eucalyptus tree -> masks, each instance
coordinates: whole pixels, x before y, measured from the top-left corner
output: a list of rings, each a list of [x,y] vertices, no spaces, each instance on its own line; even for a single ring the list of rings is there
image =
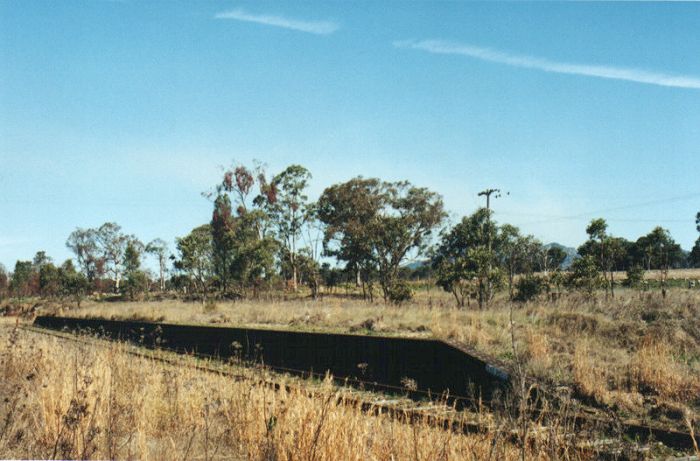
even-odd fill
[[[124,254],[124,270],[125,282],[122,289],[128,295],[130,299],[134,299],[136,294],[147,291],[149,282],[148,278],[144,272],[140,270],[141,264],[141,257],[146,247],[136,239],[130,239],[127,244]]]
[[[0,301],[7,295],[9,287],[9,278],[7,270],[4,265],[0,262]]]
[[[235,257],[237,243],[235,234],[236,226],[231,208],[231,203],[228,195],[220,194],[215,199],[211,222],[210,226],[212,239],[212,259],[214,272],[217,276],[223,292],[227,292]]]
[[[60,294],[61,290],[61,282],[60,269],[55,266],[52,262],[47,262],[40,265],[38,270],[39,278],[39,288],[41,296],[51,298]]]
[[[223,180],[216,188],[216,196],[210,229],[212,233],[212,246],[214,269],[224,293],[229,290],[231,282],[237,282],[240,290],[244,292],[251,285],[256,293],[259,286],[273,274],[274,256],[277,245],[273,238],[268,233],[269,220],[267,215],[258,204],[258,198],[251,199],[256,181],[261,195],[269,193],[272,198],[274,190],[268,186],[263,169],[258,165],[252,170],[239,164],[224,172]]]
[[[603,281],[599,269],[599,264],[594,256],[588,254],[574,260],[570,268],[566,282],[569,287],[582,290],[590,296],[592,296],[595,290],[600,286]]]
[[[208,284],[213,272],[212,265],[212,238],[211,227],[208,223],[193,229],[187,236],[176,239],[176,246],[179,256],[174,263],[175,269],[184,272],[194,289],[195,293],[199,293],[204,298],[206,296]]]
[[[155,256],[159,265],[159,287],[161,291],[165,291],[165,274],[167,270],[167,261],[169,248],[167,243],[158,237],[147,244],[145,248],[146,252]]]
[[[624,268],[625,263],[629,247],[629,242],[622,238],[610,236],[607,232],[608,225],[604,219],[598,218],[591,221],[586,230],[589,237],[587,241],[578,248],[578,253],[582,256],[591,256],[602,274],[606,289],[606,294],[609,290],[611,296],[614,297],[614,274],[616,270]]]
[[[551,270],[557,271],[561,268],[567,257],[567,253],[560,247],[555,244],[551,244],[547,246],[543,246],[538,256],[539,256],[538,261],[536,266],[537,270],[544,272],[546,274]]]
[[[10,288],[16,298],[22,298],[31,294],[31,280],[33,273],[32,261],[21,261],[17,260],[11,277]]]
[[[66,246],[75,254],[78,265],[84,274],[91,283],[97,278],[101,277],[104,266],[104,261],[99,249],[96,229],[88,228],[90,229],[76,228],[69,236],[66,242]]]
[[[694,245],[688,257],[688,261],[692,267],[700,267],[700,235],[696,240]],[[700,232],[700,212],[698,212],[695,219],[696,227],[697,231]]]
[[[363,282],[369,282],[371,271],[376,271],[385,301],[391,300],[394,294],[405,294],[405,287],[400,287],[398,277],[399,267],[410,252],[420,252],[424,250],[432,234],[439,226],[446,216],[442,199],[439,195],[425,188],[416,187],[407,181],[395,182],[384,182],[378,179],[357,177],[347,182],[329,187],[322,194],[318,202],[318,217],[325,224],[324,246],[328,254],[335,256],[353,266],[363,275]]]
[[[313,205],[309,200],[306,191],[311,175],[307,169],[299,165],[291,165],[268,181],[264,183],[260,195],[255,199],[254,203],[262,208],[266,213],[275,236],[281,247],[283,256],[287,258],[291,269],[291,283],[293,290],[297,291],[299,269],[300,265],[298,261],[299,243],[304,225],[314,218]]]
[[[639,238],[634,244],[635,254],[644,262],[644,267],[648,270],[657,269],[661,276],[661,286],[662,294],[665,298],[666,292],[666,285],[669,269],[677,266],[682,263],[684,256],[682,251],[680,245],[676,243],[667,230],[657,226],[648,234]]]
[[[32,261],[33,269],[38,272],[42,266],[53,263],[52,258],[47,255],[45,251],[38,251],[35,255]]]
[[[480,308],[489,302],[492,293],[491,286],[497,286],[502,278],[502,272],[497,263],[496,255],[501,251],[500,245],[503,239],[494,239],[491,243],[491,236],[498,236],[498,226],[490,217],[491,211],[485,208],[481,208],[471,215],[464,217],[461,222],[444,234],[438,246],[432,263],[436,274],[436,283],[446,291],[451,292],[455,297],[459,306],[464,306],[464,302],[473,294],[477,296],[478,302]]]
[[[514,292],[514,279],[516,274],[523,273],[532,273],[538,261],[539,257],[544,251],[541,243],[531,235],[523,236],[517,227],[509,224],[503,224],[498,231],[496,239],[498,250],[496,256],[501,266],[506,272],[508,279],[509,297],[513,300]]]
[[[88,293],[90,289],[90,283],[85,275],[75,270],[72,260],[68,259],[58,268],[59,272],[61,291],[62,296],[72,297],[76,303],[77,307],[79,308],[82,300]]]
[[[372,297],[373,274],[376,267],[375,256],[373,252],[371,221],[378,215],[383,206],[381,190],[382,184],[379,179],[357,177],[344,183],[332,185],[324,190],[318,201],[318,218],[325,225],[324,232],[323,245],[325,254],[346,263],[346,268],[353,271],[358,285],[362,285],[364,296]]]
[[[101,258],[104,263],[105,272],[110,276],[114,283],[115,292],[119,292],[121,282],[124,272],[124,262],[125,252],[130,242],[138,242],[135,236],[123,233],[121,226],[113,222],[106,222],[96,230],[95,235],[98,247],[101,254]]]

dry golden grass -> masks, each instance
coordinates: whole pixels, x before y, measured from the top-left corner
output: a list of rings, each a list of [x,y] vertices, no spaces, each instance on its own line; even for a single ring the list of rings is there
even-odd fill
[[[664,398],[680,401],[686,401],[700,396],[700,380],[697,375],[691,374],[687,368],[674,356],[672,347],[664,341],[657,342],[652,340],[643,344],[634,357],[632,363],[632,371],[639,387],[645,387]]]
[[[368,416],[355,405],[346,405],[336,402],[343,395],[329,383],[316,387],[315,395],[297,391],[274,391],[250,381],[235,381],[223,376],[128,355],[125,346],[113,343],[102,347],[91,347],[0,325],[0,397],[4,403],[0,408],[0,458],[127,459],[175,460],[179,459],[328,460],[448,460],[519,459],[521,452],[507,437],[507,421],[486,433],[464,436],[432,427],[425,420],[410,426],[384,416]],[[561,434],[539,430],[540,436],[532,436],[525,449],[527,459],[578,459],[580,455],[562,442]]]
[[[617,289],[615,299],[599,294],[592,300],[578,294],[567,294],[557,301],[532,302],[514,309],[516,351],[525,361],[528,374],[554,384],[568,384],[593,403],[622,410],[629,415],[657,420],[681,427],[682,423],[677,412],[660,411],[657,407],[668,403],[679,406],[697,420],[700,407],[700,393],[696,392],[700,381],[700,290],[671,289],[664,300],[658,291],[640,291]],[[488,309],[457,309],[449,295],[433,288],[430,292],[419,291],[414,301],[400,307],[335,296],[327,296],[319,300],[301,297],[295,299],[228,302],[218,301],[213,309],[206,309],[199,303],[170,300],[155,302],[115,303],[88,301],[81,310],[63,310],[63,315],[128,319],[132,318],[181,323],[212,324],[394,335],[433,337],[454,341],[506,362],[513,361],[513,348],[511,343],[509,302],[501,295]]]

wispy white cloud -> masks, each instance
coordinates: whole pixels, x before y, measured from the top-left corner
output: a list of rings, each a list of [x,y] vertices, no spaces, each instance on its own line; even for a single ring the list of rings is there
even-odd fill
[[[29,240],[25,238],[12,238],[4,237],[0,236],[0,247],[8,247],[15,246],[27,243],[29,242]]]
[[[415,49],[437,54],[459,55],[502,64],[523,68],[535,69],[548,72],[621,80],[662,86],[695,89],[700,89],[700,76],[671,74],[640,69],[600,65],[579,64],[553,61],[547,59],[524,55],[518,55],[482,47],[439,40],[426,40],[418,41],[408,40],[406,41],[396,41],[392,44],[398,48]]]
[[[339,29],[339,25],[331,21],[310,21],[293,19],[280,16],[255,14],[248,13],[242,9],[229,10],[215,15],[216,19],[231,19],[240,21],[251,22],[265,25],[279,27],[309,33],[321,35],[327,35],[332,33]]]

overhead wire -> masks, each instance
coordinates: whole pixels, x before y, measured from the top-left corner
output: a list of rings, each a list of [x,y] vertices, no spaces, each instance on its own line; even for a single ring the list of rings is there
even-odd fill
[[[572,220],[587,219],[592,215],[596,215],[654,205],[684,201],[694,198],[700,198],[700,193],[693,193],[684,195],[618,206],[589,211],[572,215],[551,215],[532,213],[506,212],[500,212],[496,211],[495,214],[509,215],[536,216],[540,216],[547,219],[531,221],[520,224],[527,225],[544,224],[561,221]],[[607,221],[618,222],[675,222],[680,223],[694,221],[692,216],[687,219],[664,219],[634,218],[606,218]]]

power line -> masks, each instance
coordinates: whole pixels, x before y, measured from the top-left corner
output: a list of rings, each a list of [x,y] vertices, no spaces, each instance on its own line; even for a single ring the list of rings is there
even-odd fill
[[[600,214],[660,204],[671,203],[683,201],[698,197],[700,197],[700,193],[694,193],[681,196],[678,196],[619,206],[585,212],[573,215],[562,216],[552,215],[544,215],[521,213],[521,215],[528,216],[541,216],[548,219],[527,222],[521,225],[544,224],[557,221],[586,219],[592,215]],[[605,219],[609,221],[630,222],[687,222],[693,220],[690,218],[687,220],[669,219],[665,220],[645,219],[637,219],[617,218]],[[518,212],[510,213],[506,212],[501,214],[508,214],[517,215]]]

